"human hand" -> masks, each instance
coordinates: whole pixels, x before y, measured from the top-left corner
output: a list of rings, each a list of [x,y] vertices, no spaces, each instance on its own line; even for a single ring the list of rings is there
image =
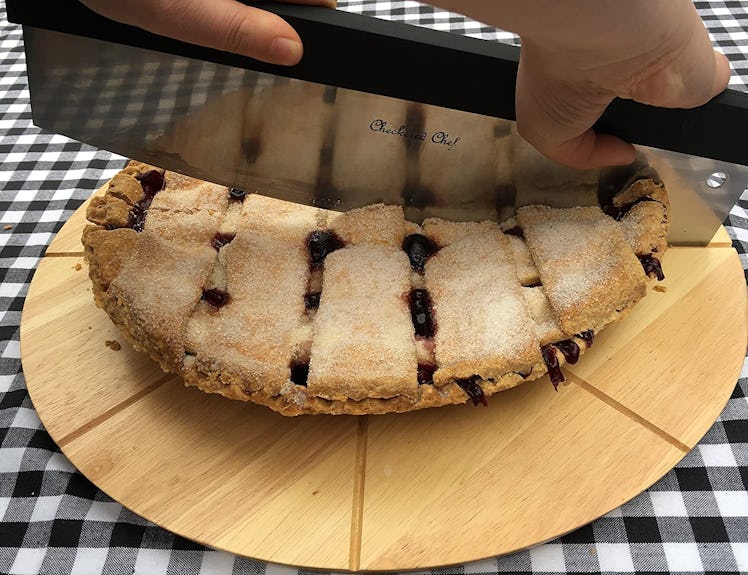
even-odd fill
[[[614,98],[619,97],[666,108],[689,108],[702,105],[726,88],[730,74],[729,63],[723,55],[714,51],[703,23],[690,0],[565,0],[526,0],[519,2],[508,0],[429,0],[431,4],[519,34],[523,39],[516,93],[517,129],[524,138],[545,155],[563,164],[582,169],[630,163],[634,158],[634,147],[613,136],[594,133],[591,128]]]
[[[191,43],[247,56],[274,64],[294,65],[302,58],[303,50],[300,38],[290,25],[278,16],[255,7],[251,7],[234,0],[133,0],[125,3],[109,0],[80,0],[89,8],[111,19],[136,26],[155,33]],[[336,5],[336,0],[286,0],[290,3],[327,6],[333,9]]]

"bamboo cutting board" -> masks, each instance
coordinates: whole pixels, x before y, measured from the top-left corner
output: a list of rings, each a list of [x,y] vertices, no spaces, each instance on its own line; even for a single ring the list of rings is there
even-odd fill
[[[547,377],[491,397],[488,407],[455,406],[397,415],[352,417],[312,416],[285,418],[263,407],[235,402],[188,388],[129,347],[103,311],[95,308],[80,243],[85,204],[61,230],[39,265],[27,297],[21,324],[21,354],[30,396],[47,430],[77,468],[109,495],[138,514],[178,534],[213,547],[267,561],[328,570],[406,570],[458,564],[518,550],[560,536],[603,515],[645,490],[681,460],[715,421],[734,388],[745,356],[748,331],[745,277],[739,259],[723,229],[707,248],[674,247],[662,261],[667,278],[621,322],[602,331],[578,365],[563,368],[568,381],[555,392]]]

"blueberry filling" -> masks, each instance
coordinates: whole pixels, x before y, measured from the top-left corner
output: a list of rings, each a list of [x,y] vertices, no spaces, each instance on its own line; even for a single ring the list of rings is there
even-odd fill
[[[573,339],[568,339],[553,344],[564,356],[568,364],[576,364],[580,356],[580,349],[577,343]]]
[[[615,205],[608,206],[604,209],[604,213],[616,220],[619,221],[632,209],[637,205],[643,202],[656,202],[658,201],[648,196],[644,196],[633,202],[619,206],[613,206]]]
[[[435,331],[435,324],[432,313],[432,304],[430,296],[427,290],[423,289],[413,289],[409,295],[409,302],[412,320],[415,330],[415,335],[426,338],[433,338]]]
[[[305,303],[305,307],[307,311],[315,310],[319,308],[320,300],[320,296],[321,296],[320,292],[310,292],[304,295],[304,299]]]
[[[541,352],[544,362],[545,363],[552,383],[555,389],[557,389],[557,385],[565,381],[565,377],[561,371],[554,347],[549,344],[547,344],[541,347]]]
[[[485,407],[488,405],[482,388],[478,383],[481,379],[479,376],[475,375],[465,379],[460,379],[454,380],[457,384],[468,396],[473,403],[474,406],[481,404]]]
[[[243,201],[247,195],[246,191],[237,188],[231,187],[229,190],[229,196],[230,200]]]
[[[638,256],[646,275],[650,277],[655,277],[659,281],[665,280],[665,278],[660,261],[650,254],[651,255],[646,255]]]
[[[212,288],[207,290],[203,290],[201,299],[214,308],[218,309],[228,304],[230,300],[230,297],[228,293],[222,290],[216,288]]]
[[[230,243],[234,239],[236,234],[230,233],[225,233],[217,232],[212,241],[212,247],[217,251],[221,249],[224,246]]]
[[[292,363],[290,367],[291,373],[291,380],[294,384],[306,387],[308,378],[309,369],[309,365],[304,363]]]
[[[428,363],[419,363],[417,372],[418,384],[421,385],[433,385],[433,374],[436,370],[436,366],[432,364]]]
[[[435,242],[429,238],[421,234],[411,234],[405,238],[402,245],[402,249],[406,252],[409,258],[411,267],[415,272],[423,273],[425,264],[429,257],[436,253],[439,249]]]
[[[334,232],[327,230],[322,230],[311,232],[307,239],[307,245],[310,255],[312,269],[321,267],[328,254],[336,250],[343,248],[345,244]]]
[[[151,170],[143,174],[136,176],[140,183],[143,190],[146,195],[151,197],[155,196],[157,192],[161,191],[164,187],[165,182],[164,173],[157,170]]]
[[[588,348],[592,346],[594,338],[594,330],[586,330],[576,335],[577,337],[583,340]]]
[[[504,231],[505,234],[511,235],[524,239],[524,233],[521,227],[517,225]]]
[[[140,233],[144,228],[146,214],[156,194],[164,188],[165,184],[164,173],[157,170],[151,170],[143,174],[136,176],[136,178],[140,183],[144,194],[141,200],[134,204],[130,211],[128,225],[133,229]]]

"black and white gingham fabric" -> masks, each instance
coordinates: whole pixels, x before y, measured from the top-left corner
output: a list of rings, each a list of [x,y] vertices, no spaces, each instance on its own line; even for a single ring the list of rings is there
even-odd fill
[[[32,126],[21,29],[7,22],[4,3],[0,3],[0,335],[0,574],[108,573],[203,575],[258,573],[297,575],[298,569],[264,563],[205,548],[159,528],[111,500],[75,470],[46,433],[28,397],[20,362],[19,325],[24,298],[37,265],[48,243],[73,211],[95,190],[124,165],[125,159],[38,129]],[[541,573],[647,572],[654,573],[748,573],[748,365],[719,419],[695,449],[672,471],[646,492],[593,523],[559,539],[516,554],[438,571],[444,573],[536,572]],[[748,1],[695,2],[716,46],[730,58],[734,71],[731,86],[748,92]],[[487,39],[517,43],[517,37],[411,1],[340,0],[340,8],[377,17],[393,19]],[[727,228],[748,270],[748,192],[731,211]]]

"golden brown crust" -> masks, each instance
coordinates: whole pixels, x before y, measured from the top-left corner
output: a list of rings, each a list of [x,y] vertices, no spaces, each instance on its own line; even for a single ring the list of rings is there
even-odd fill
[[[652,180],[638,180],[623,192],[614,198],[614,207],[627,210],[621,217],[621,227],[625,237],[631,248],[637,256],[651,254],[664,253],[667,248],[668,235],[670,230],[669,214],[670,206],[669,200],[663,185]]]
[[[588,330],[597,330],[623,316],[644,293],[645,278],[636,256],[660,256],[666,249],[668,201],[664,187],[651,181],[637,182],[615,200],[622,213],[618,222],[593,209],[552,210],[537,206],[522,208],[510,228],[518,224],[525,236],[503,234],[493,222],[463,224],[431,219],[421,228],[404,220],[400,207],[372,206],[342,215],[251,195],[242,203],[228,199],[228,189],[166,172],[164,193],[157,194],[142,233],[131,229],[133,208],[144,198],[138,176],[159,168],[132,161],[110,183],[103,197],[92,201],[83,238],[96,304],[103,308],[135,349],[145,352],[165,370],[181,376],[186,384],[232,399],[259,403],[283,414],[381,414],[478,401],[497,392],[539,378],[549,371],[543,355],[554,355],[561,366],[567,358],[554,344],[566,340],[582,354],[590,345]],[[427,289],[431,296],[436,327],[435,336],[413,334],[408,309],[408,290]],[[306,241],[312,231],[328,229],[349,247],[331,255],[327,277],[324,267],[309,266]],[[425,233],[442,249],[427,262],[425,272],[412,271],[400,248],[406,234]],[[604,276],[604,290],[583,282],[570,287],[559,265],[575,261],[605,261],[597,280]],[[557,224],[581,230],[584,240],[559,251],[544,226]],[[304,307],[305,295],[322,290],[320,309]],[[300,381],[295,368],[309,369],[309,380]],[[228,301],[215,307],[205,292]],[[434,379],[420,379],[423,367]]]
[[[99,226],[89,225],[83,231],[83,243],[85,247],[85,258],[89,265],[91,280],[97,288],[94,293],[107,292],[110,284],[117,276],[125,263],[129,258],[138,234],[134,230],[127,228],[108,230]]]
[[[86,215],[88,220],[93,223],[103,227],[114,228],[126,228],[129,224],[131,206],[121,199],[110,196],[105,197],[93,197],[87,209]]]

